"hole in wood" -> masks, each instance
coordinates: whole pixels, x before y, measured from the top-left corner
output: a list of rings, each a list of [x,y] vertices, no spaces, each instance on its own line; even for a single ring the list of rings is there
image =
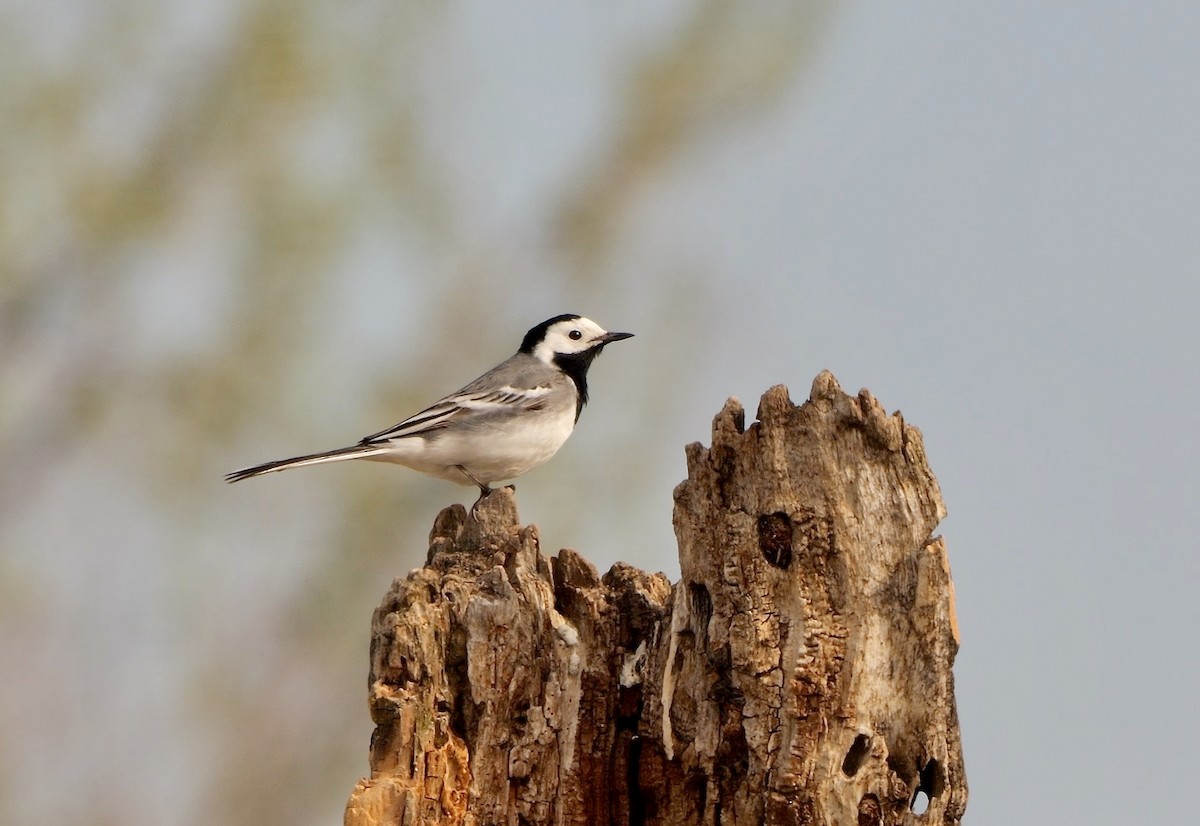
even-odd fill
[[[793,524],[791,519],[785,512],[775,512],[777,513],[760,515],[758,522],[759,545],[765,559],[774,566],[786,570],[790,565],[792,560]]]
[[[708,590],[702,583],[688,583],[688,592],[691,604],[692,627],[698,638],[700,647],[704,647],[707,641],[708,631],[708,625],[711,619],[713,610],[712,600]]]
[[[470,686],[468,677],[467,638],[465,628],[455,627],[451,631],[446,641],[444,669],[446,674],[448,699],[451,705],[450,718],[450,727],[454,734],[467,743],[474,743],[478,720],[478,708],[470,699]]]
[[[869,737],[864,734],[859,734],[855,738],[845,756],[842,766],[843,773],[849,777],[855,776],[859,770],[869,750]]]
[[[523,699],[517,703],[512,716],[512,732],[518,738],[523,738],[528,730],[530,702]]]
[[[918,784],[911,803],[911,811],[917,815],[923,815],[928,809],[930,804],[935,797],[941,794],[944,788],[944,775],[939,762],[935,759],[930,759],[920,771],[918,778]]]
[[[640,761],[642,744],[639,736],[633,734],[630,738],[627,746],[626,763],[626,790],[628,798],[630,826],[643,826],[647,817],[647,808],[655,806],[651,794],[647,794],[641,787],[640,780]]]

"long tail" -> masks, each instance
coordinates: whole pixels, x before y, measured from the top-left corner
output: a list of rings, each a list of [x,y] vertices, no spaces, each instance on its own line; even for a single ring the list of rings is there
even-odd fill
[[[230,483],[277,471],[303,466],[361,458],[365,458],[387,452],[392,448],[388,445],[356,445],[325,452],[272,461],[230,473],[225,476],[225,480]]]

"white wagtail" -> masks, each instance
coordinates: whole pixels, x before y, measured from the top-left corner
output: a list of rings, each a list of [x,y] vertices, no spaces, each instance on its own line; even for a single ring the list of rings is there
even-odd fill
[[[487,495],[493,482],[515,478],[543,464],[554,455],[570,435],[588,398],[587,373],[590,365],[608,343],[632,337],[632,333],[611,333],[579,315],[561,314],[528,330],[517,353],[458,391],[392,427],[366,437],[354,446],[266,463],[227,474],[228,483],[289,468],[353,459],[366,459],[391,462],[461,484],[478,486],[482,497]]]

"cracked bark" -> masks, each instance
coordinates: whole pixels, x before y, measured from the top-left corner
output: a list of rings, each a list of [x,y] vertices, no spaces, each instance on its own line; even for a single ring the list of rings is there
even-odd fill
[[[432,528],[427,565],[393,584],[372,622],[370,705],[376,727],[370,749],[371,776],[355,787],[344,818],[350,826],[393,824],[958,824],[967,796],[951,670],[958,642],[946,549],[934,532],[945,511],[917,429],[885,411],[867,391],[848,397],[828,372],[816,377],[808,403],[795,407],[781,386],[762,396],[757,422],[746,429],[741,405],[731,399],[714,420],[712,447],[687,446],[688,478],[675,489],[675,523],[682,575],[679,584],[620,563],[602,577],[584,557],[569,548],[548,559],[539,550],[536,527],[521,527],[511,489],[496,491],[471,516],[458,504],[441,512]]]

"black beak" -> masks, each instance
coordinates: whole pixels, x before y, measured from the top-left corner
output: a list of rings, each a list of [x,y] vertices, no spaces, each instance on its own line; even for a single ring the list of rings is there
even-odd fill
[[[633,337],[634,334],[625,332],[610,332],[605,334],[598,339],[598,343],[604,345],[617,341],[627,339]]]

